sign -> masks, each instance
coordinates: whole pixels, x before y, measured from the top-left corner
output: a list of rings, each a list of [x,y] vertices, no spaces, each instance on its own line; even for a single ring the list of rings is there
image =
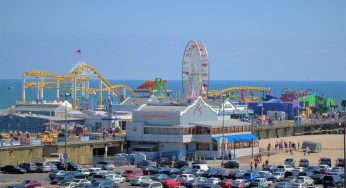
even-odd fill
[[[41,145],[41,140],[37,139],[33,139],[32,142],[33,145]]]
[[[89,136],[80,136],[80,141],[89,141],[89,139],[90,141]]]

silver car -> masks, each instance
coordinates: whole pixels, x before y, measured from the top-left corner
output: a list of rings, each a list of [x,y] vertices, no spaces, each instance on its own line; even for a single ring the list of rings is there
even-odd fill
[[[137,186],[143,183],[150,183],[152,181],[149,177],[143,176],[137,176],[139,177],[135,177],[131,179],[130,178],[130,183],[132,186],[137,185]]]
[[[97,163],[96,162],[95,167],[96,167],[100,168],[104,170],[112,170],[116,167],[115,166],[111,161],[101,161]]]
[[[50,172],[52,171],[51,166],[46,163],[41,162],[37,162],[36,164],[35,162],[37,169],[37,171],[40,172]]]

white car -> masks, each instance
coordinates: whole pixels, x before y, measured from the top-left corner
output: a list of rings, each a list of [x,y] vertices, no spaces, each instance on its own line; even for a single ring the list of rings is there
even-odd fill
[[[300,171],[298,172],[303,172],[304,171],[304,167],[296,167],[293,169]]]
[[[107,180],[108,179],[111,180],[115,183],[124,183],[126,180],[127,179],[123,177],[116,174],[109,174],[105,176]]]
[[[163,188],[163,185],[159,182],[151,182],[149,183],[142,183],[140,186],[140,188]]]
[[[284,172],[274,172],[273,175],[275,177],[276,181],[280,181],[284,179]]]
[[[222,181],[220,180],[222,179],[217,178],[210,178],[206,181],[208,182],[206,183],[217,184]]]
[[[74,188],[77,184],[74,182],[66,182],[60,185],[58,186],[61,188]]]
[[[77,172],[78,172],[82,175],[85,176],[89,176],[90,175],[90,171],[87,169],[78,169]]]
[[[301,176],[297,177],[297,180],[302,180],[304,185],[308,185],[309,186],[314,185],[314,180],[308,176]]]
[[[184,181],[189,181],[195,179],[196,176],[192,174],[181,174],[181,179],[186,180]]]
[[[77,184],[86,183],[86,184],[90,184],[91,182],[89,180],[83,179],[75,179],[71,182],[73,182]]]
[[[237,179],[233,181],[232,185],[236,186],[241,185],[244,187],[248,187],[250,183],[248,180],[242,179]]]
[[[294,168],[292,166],[288,165],[280,165],[280,167],[279,165],[277,169],[282,169],[285,171],[283,172],[292,171]]]
[[[152,181],[149,177],[143,176],[137,176],[139,177],[135,177],[130,179],[130,183],[133,187],[135,185],[137,186],[143,183],[150,183]]]

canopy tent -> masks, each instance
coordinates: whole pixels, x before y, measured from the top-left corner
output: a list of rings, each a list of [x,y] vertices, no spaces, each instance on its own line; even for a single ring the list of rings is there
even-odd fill
[[[234,134],[232,135],[226,135],[224,136],[227,140],[229,142],[245,141],[249,141],[258,140],[258,137],[256,135],[252,134]],[[213,136],[212,139],[216,141],[220,141],[222,137],[222,136]]]

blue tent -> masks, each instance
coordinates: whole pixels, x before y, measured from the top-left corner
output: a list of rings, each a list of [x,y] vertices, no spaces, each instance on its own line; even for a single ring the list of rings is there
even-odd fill
[[[257,136],[253,134],[235,134],[231,135],[227,135],[223,136],[227,139],[228,142],[241,141],[246,141],[248,142],[254,140],[258,140]],[[221,136],[213,136],[212,139],[216,141],[218,141],[223,137]]]

